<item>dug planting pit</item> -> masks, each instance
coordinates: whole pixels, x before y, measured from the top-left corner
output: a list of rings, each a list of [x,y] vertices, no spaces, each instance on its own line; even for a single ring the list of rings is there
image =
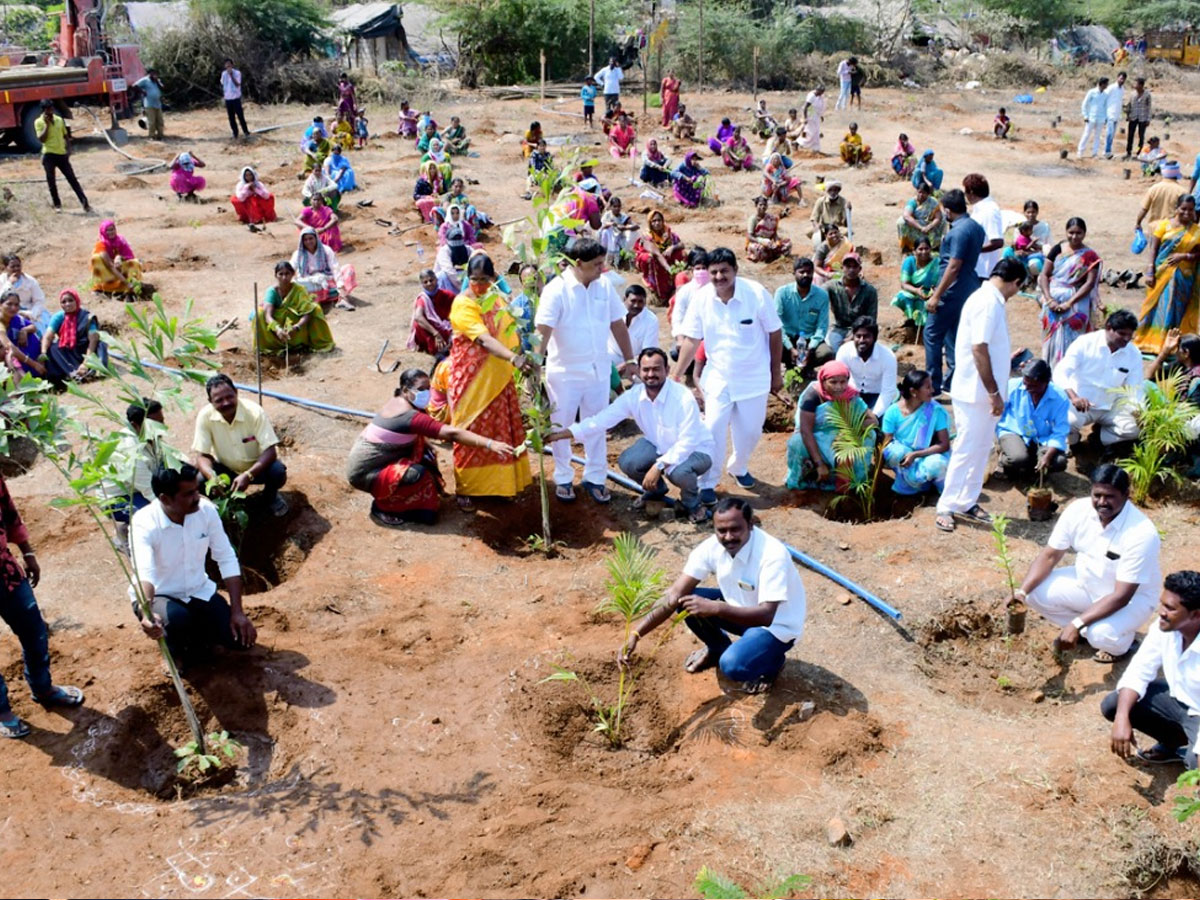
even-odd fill
[[[241,538],[239,557],[242,570],[244,593],[251,594],[266,592],[288,581],[301,567],[314,547],[330,529],[330,523],[314,510],[303,493],[289,490],[285,487],[281,494],[289,503],[289,512],[283,517],[275,518],[261,501],[261,493],[257,491],[248,499],[250,522]],[[209,561],[210,574],[219,584],[219,573],[213,574],[214,565]]]

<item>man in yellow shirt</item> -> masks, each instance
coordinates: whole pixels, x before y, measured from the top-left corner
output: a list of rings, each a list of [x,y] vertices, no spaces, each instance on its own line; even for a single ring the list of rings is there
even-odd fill
[[[1135,228],[1141,228],[1144,220],[1148,221],[1147,231],[1152,231],[1161,220],[1172,218],[1178,205],[1179,197],[1189,192],[1180,181],[1181,171],[1177,161],[1168,161],[1163,163],[1160,171],[1163,178],[1147,190],[1135,224]]]
[[[206,388],[209,404],[199,411],[196,422],[193,445],[196,466],[207,481],[223,473],[231,477],[231,490],[245,492],[252,483],[264,486],[263,499],[276,517],[288,513],[288,504],[277,492],[286,482],[287,472],[276,451],[278,439],[262,408],[252,401],[239,399],[237,391],[229,377],[218,373],[207,381]]]
[[[56,211],[61,211],[61,202],[57,187],[55,171],[61,171],[80,202],[85,213],[90,212],[89,202],[74,172],[69,159],[70,145],[70,131],[63,118],[55,113],[53,101],[47,99],[41,102],[42,115],[35,122],[35,132],[42,144],[42,161],[53,206]]]

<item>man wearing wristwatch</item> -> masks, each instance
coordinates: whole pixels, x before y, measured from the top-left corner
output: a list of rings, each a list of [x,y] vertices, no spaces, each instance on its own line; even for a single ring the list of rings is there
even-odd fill
[[[988,459],[993,445],[996,424],[1004,408],[1011,367],[1011,346],[1004,303],[1018,291],[1025,277],[1023,264],[1013,259],[1001,259],[986,282],[968,298],[963,307],[955,344],[956,374],[950,389],[956,431],[943,489],[938,501],[935,525],[941,532],[955,531],[955,516],[985,524],[991,523],[991,516],[979,505],[978,500],[986,475]]]
[[[546,360],[545,381],[552,408],[551,421],[556,429],[566,428],[577,420],[599,413],[608,403],[610,390],[608,341],[611,334],[622,359],[618,374],[631,375],[636,371],[625,317],[626,309],[608,279],[603,277],[606,250],[597,240],[577,237],[568,242],[564,252],[571,265],[547,284],[541,295],[534,322]],[[602,431],[589,437],[584,444],[586,458],[581,486],[596,503],[609,503],[612,497],[605,485],[607,466],[606,434]],[[569,445],[560,443],[553,445],[555,496],[562,503],[576,500]]]
[[[27,531],[7,489],[4,479],[0,475],[0,616],[14,632],[22,647],[25,676],[36,702],[44,706],[77,707],[83,703],[84,695],[78,687],[55,685],[51,679],[47,629],[37,604],[33,589],[40,581],[40,568]],[[4,678],[0,674],[0,738],[23,738],[31,732],[30,725],[12,711]],[[19,564],[10,548],[15,543],[21,551],[23,564]]]
[[[1161,582],[1159,533],[1151,521],[1129,501],[1130,480],[1127,472],[1114,464],[1102,464],[1092,472],[1090,497],[1076,499],[1062,512],[1045,548],[1032,563],[1015,596],[1063,629],[1054,644],[1062,649],[1072,648],[1082,636],[1097,652],[1094,659],[1107,664],[1129,652],[1138,629],[1147,621],[1156,606]],[[1076,553],[1075,566],[1055,568],[1069,550]]]

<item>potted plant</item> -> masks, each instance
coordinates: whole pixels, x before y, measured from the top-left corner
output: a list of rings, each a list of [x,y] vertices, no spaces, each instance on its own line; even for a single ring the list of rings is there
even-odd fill
[[[1045,469],[1039,469],[1037,486],[1029,490],[1026,496],[1027,514],[1030,521],[1048,521],[1052,516],[1056,508],[1052,490],[1044,486]]]

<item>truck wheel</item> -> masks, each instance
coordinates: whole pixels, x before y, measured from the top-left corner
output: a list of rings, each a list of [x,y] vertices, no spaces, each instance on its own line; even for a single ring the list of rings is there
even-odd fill
[[[36,122],[40,114],[40,110],[36,104],[30,104],[22,114],[22,121],[18,143],[22,149],[32,153],[40,152],[42,146],[36,132]]]

